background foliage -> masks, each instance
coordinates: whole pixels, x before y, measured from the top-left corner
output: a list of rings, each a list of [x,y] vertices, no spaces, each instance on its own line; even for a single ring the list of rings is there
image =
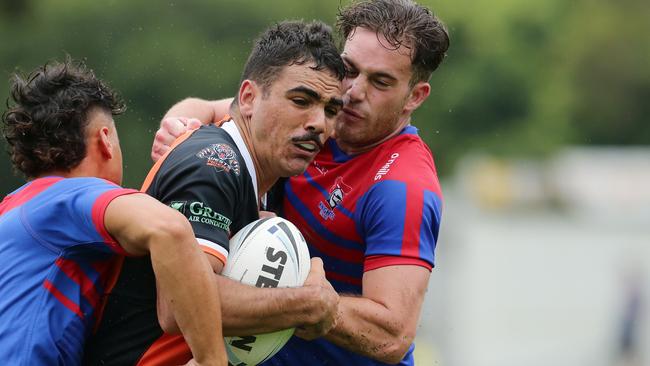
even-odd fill
[[[423,1],[449,25],[452,43],[448,58],[432,78],[433,91],[430,100],[416,113],[414,121],[434,153],[442,178],[451,173],[458,158],[469,152],[484,151],[497,154],[538,156],[549,154],[565,144],[624,145],[650,144],[650,125],[647,120],[650,109],[650,2],[643,0],[547,0],[543,1],[487,0]],[[76,0],[0,0],[0,99],[5,100],[8,93],[8,77],[15,71],[28,72],[48,60],[64,58],[66,54],[85,59],[90,66],[122,94],[129,106],[129,111],[117,120],[125,156],[125,186],[138,187],[150,166],[149,149],[161,116],[175,102],[187,96],[219,98],[233,95],[252,39],[271,23],[285,19],[320,19],[332,25],[338,8],[348,1],[288,0],[188,0],[175,2],[107,0],[100,2]],[[9,159],[5,154],[0,160],[0,192],[9,192],[21,184],[22,177],[12,176]]]

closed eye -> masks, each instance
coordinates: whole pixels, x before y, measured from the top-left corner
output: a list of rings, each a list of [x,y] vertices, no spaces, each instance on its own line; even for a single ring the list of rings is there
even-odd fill
[[[386,88],[390,86],[390,83],[382,79],[376,79],[372,82],[374,82],[374,84],[380,88]]]

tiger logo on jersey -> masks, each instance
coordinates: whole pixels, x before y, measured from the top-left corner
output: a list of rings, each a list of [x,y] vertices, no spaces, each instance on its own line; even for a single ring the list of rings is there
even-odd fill
[[[320,214],[324,219],[328,219],[333,220],[335,216],[334,210],[342,201],[345,195],[349,193],[352,188],[343,182],[342,177],[337,177],[333,186],[329,190],[329,194],[327,200],[327,205],[321,201],[319,204]]]
[[[213,144],[206,147],[197,153],[196,156],[202,159],[207,159],[206,164],[215,168],[219,171],[223,171],[228,172],[233,171],[236,175],[240,175],[240,167],[237,159],[237,155],[230,145],[224,144]]]

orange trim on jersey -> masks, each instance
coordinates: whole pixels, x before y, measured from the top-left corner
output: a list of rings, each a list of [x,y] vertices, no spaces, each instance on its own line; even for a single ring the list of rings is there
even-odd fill
[[[232,119],[229,114],[226,114],[222,119],[218,121],[213,123],[214,125],[218,127],[222,127],[222,125],[226,122],[227,122]]]
[[[151,169],[146,177],[140,190],[142,192],[146,192],[153,181],[156,174],[159,170],[165,160],[174,148],[184,141],[197,130],[191,130],[186,132],[175,140],[172,144],[170,148],[154,165]]]
[[[200,249],[204,251],[207,254],[211,255],[215,257],[219,260],[225,265],[226,263],[226,258],[223,254],[212,248],[199,244]]]
[[[152,344],[143,355],[135,366],[156,366],[179,365],[184,365],[192,359],[192,354],[190,349],[181,335],[173,335],[165,333]]]

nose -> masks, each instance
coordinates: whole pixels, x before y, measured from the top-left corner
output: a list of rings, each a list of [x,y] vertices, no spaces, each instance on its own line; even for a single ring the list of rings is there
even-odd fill
[[[319,139],[322,144],[328,138],[332,135],[336,118],[334,117],[329,117],[323,108],[317,108],[311,113],[310,113],[309,117],[304,125],[305,130],[309,132],[309,134]]]
[[[360,75],[353,78],[346,78],[344,81],[344,87],[345,91],[344,100],[347,103],[354,103],[363,100],[366,96],[367,84],[367,80]]]
[[[321,134],[325,133],[328,126],[328,121],[325,112],[323,108],[314,108],[313,112],[309,114],[309,117],[305,123],[304,128],[314,134]]]

